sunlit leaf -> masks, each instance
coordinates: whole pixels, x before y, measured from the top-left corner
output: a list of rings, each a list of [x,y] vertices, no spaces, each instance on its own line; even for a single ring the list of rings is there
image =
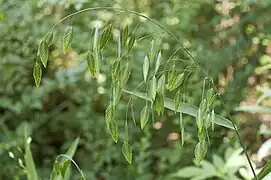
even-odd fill
[[[149,58],[146,56],[145,55],[143,66],[143,73],[144,81],[147,82],[147,78],[149,69]]]
[[[147,105],[142,109],[142,110],[140,114],[140,117],[141,129],[143,129],[147,123],[149,119],[149,109]]]
[[[68,49],[69,50],[73,37],[73,28],[74,27],[70,26],[65,30],[63,38],[63,52],[66,53],[67,53]]]
[[[24,135],[24,140],[25,138],[24,142],[25,152],[24,157],[25,161],[25,165],[27,177],[28,180],[38,180],[38,175],[36,169],[36,168],[31,151],[30,146],[30,142],[28,140],[29,136],[28,135],[28,128],[29,127],[25,126]]]
[[[198,112],[199,108],[193,105],[181,102],[179,106],[178,112],[182,112],[184,114],[191,115],[189,116],[197,117]],[[234,127],[230,120],[227,119],[219,115],[215,114],[215,118],[214,123],[221,126],[234,130],[234,129],[238,127]],[[151,101],[151,100],[147,95],[146,93],[134,92],[129,91],[124,89],[123,91],[127,93],[135,96],[142,99],[146,100]],[[164,98],[164,102],[165,108],[169,109],[173,111],[174,111],[174,102],[173,100],[168,98]]]
[[[155,68],[155,72],[156,74],[160,66],[162,59],[161,51],[160,51],[157,58]]]

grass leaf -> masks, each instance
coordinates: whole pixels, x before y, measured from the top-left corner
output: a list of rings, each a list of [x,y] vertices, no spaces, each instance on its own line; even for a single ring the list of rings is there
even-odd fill
[[[147,78],[149,69],[149,60],[148,56],[145,56],[143,66],[143,73],[144,81],[147,82]]]
[[[148,105],[146,105],[142,110],[140,114],[140,119],[141,129],[143,129],[147,123],[149,118],[149,112]]]
[[[182,113],[185,114],[190,115],[195,117],[197,116],[197,112],[199,108],[195,106],[190,104],[184,103],[181,102],[177,111]],[[219,115],[215,114],[215,118],[214,123],[221,126],[234,130],[234,128],[230,120],[227,119]],[[139,98],[146,100],[151,101],[146,94],[147,93],[133,92],[126,90],[122,90],[125,92],[133,95]],[[174,111],[174,102],[173,100],[168,98],[164,98],[165,107],[170,110]]]

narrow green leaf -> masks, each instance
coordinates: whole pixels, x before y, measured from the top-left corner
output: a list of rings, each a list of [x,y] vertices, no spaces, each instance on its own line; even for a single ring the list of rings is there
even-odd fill
[[[148,55],[149,55],[150,63],[150,64],[154,64],[153,63],[156,53],[155,44],[155,40],[153,39],[150,44],[151,44]]]
[[[261,180],[269,174],[270,174],[271,170],[271,160],[269,160],[269,161],[262,169],[259,173],[258,175],[258,179]]]
[[[157,90],[158,93],[164,96],[165,92],[165,75],[163,74],[159,79],[158,81]]]
[[[113,86],[113,104],[115,107],[118,103],[121,97],[122,91],[120,87],[118,86]]]
[[[130,38],[129,38],[127,50],[128,50],[128,53],[130,53],[134,45],[135,41],[135,34],[132,34]]]
[[[66,53],[67,53],[68,49],[69,50],[73,37],[73,28],[74,27],[70,26],[65,30],[63,38],[63,52]]]
[[[106,124],[109,130],[109,128],[110,122],[115,120],[113,119],[115,118],[114,115],[114,110],[112,105],[109,105],[106,110],[105,114]]]
[[[90,73],[92,77],[96,77],[95,59],[92,52],[88,52],[87,56],[88,68]]]
[[[41,40],[41,42],[40,42],[38,51],[39,53],[40,59],[44,67],[46,68],[48,59],[48,45],[47,45],[45,40],[43,40],[45,39]]]
[[[111,24],[106,28],[104,29],[101,35],[100,44],[100,50],[102,50],[104,48],[111,36],[112,28],[112,24]]]
[[[120,86],[123,87],[125,85],[129,78],[131,73],[131,68],[128,63],[127,63],[121,71],[120,80]]]
[[[48,46],[48,47],[52,44],[54,35],[53,36],[53,31],[51,31],[47,33],[44,37],[44,39],[46,43]]]
[[[120,68],[120,60],[119,62],[118,60],[114,62],[112,66],[112,78],[113,84],[117,84],[119,78]]]
[[[145,55],[143,66],[143,73],[144,81],[147,82],[147,79],[149,67],[149,58],[146,56]]]
[[[28,127],[26,126],[25,125],[24,136],[25,155],[24,153],[25,164],[27,177],[28,180],[38,180],[38,176],[35,165],[32,155],[30,147],[30,142],[27,140],[31,137],[28,136]]]
[[[198,142],[195,149],[194,154],[195,152],[195,162],[198,166],[200,164],[201,160],[203,160],[207,152],[207,145],[206,141],[202,141],[204,142]]]
[[[128,162],[129,163],[131,164],[132,162],[132,150],[128,142],[128,141],[125,140],[122,147],[122,152],[125,158]]]
[[[173,89],[175,88],[173,88],[176,81],[177,71],[176,73],[175,65],[173,65],[173,66],[168,73],[168,82],[167,87],[171,92]]]
[[[190,115],[194,117],[197,117],[198,112],[199,108],[193,105],[181,102],[179,106],[178,112],[182,112],[184,114]],[[231,122],[231,121],[219,115],[215,114],[215,119],[214,123],[216,123],[216,124],[233,130],[238,127],[234,127]],[[146,93],[137,92],[133,92],[123,89],[123,91],[127,93],[135,96],[142,99],[146,100],[151,101],[151,100]],[[171,110],[174,111],[174,102],[173,100],[168,98],[164,98],[164,104],[166,108]]]
[[[214,131],[215,115],[214,109],[213,108],[211,115],[211,119],[212,131]]]
[[[203,119],[201,115],[202,113],[201,114],[201,109],[199,108],[197,112],[196,122],[197,124],[198,129],[201,129],[203,126]]]
[[[37,60],[36,62],[33,69],[33,76],[35,81],[36,87],[39,87],[40,85],[42,74],[42,69],[41,65]]]
[[[97,49],[96,48],[94,55],[95,70],[95,72],[97,75],[100,71],[100,62],[101,56],[100,51],[99,53]]]
[[[156,78],[154,75],[152,79],[150,82],[150,86],[149,93],[152,100],[153,102],[155,100],[156,94],[156,90],[157,84],[156,86],[157,82],[156,84]]]
[[[78,146],[80,139],[78,136],[72,143],[69,148],[67,152],[66,151],[66,155],[67,155],[72,158],[73,158],[74,155]]]
[[[96,52],[98,47],[99,37],[99,29],[97,25],[95,28],[94,38],[93,43],[93,51]]]
[[[109,129],[112,137],[116,144],[118,141],[118,126],[115,120],[113,120],[109,122]]]
[[[178,90],[175,95],[174,100],[174,112],[176,113],[179,108],[180,103],[181,99],[181,97],[180,90]]]
[[[146,105],[142,110],[140,114],[140,117],[141,129],[143,129],[147,123],[149,118],[149,112],[148,105]]]
[[[161,50],[158,55],[155,67],[155,72],[156,74],[160,66],[162,59]]]
[[[126,48],[128,37],[129,33],[129,29],[127,24],[124,28],[125,29],[121,29],[121,44],[123,48]]]
[[[164,109],[164,97],[160,94],[158,93],[156,96],[154,103],[154,107],[158,115],[160,115],[161,112],[163,115]]]
[[[70,160],[68,160],[64,161],[64,163],[62,164],[61,171],[61,175],[64,179],[66,171],[70,164]]]

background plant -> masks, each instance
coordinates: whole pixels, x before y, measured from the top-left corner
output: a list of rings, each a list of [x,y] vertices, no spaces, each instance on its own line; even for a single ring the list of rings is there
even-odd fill
[[[90,25],[89,14],[80,16],[86,18],[76,18],[73,23],[73,27],[81,32],[79,36],[74,37],[74,42],[84,42],[85,39],[87,43],[76,43],[72,45],[72,49],[76,49],[77,55],[74,50],[65,56],[58,52],[62,49],[62,35],[61,30],[66,29],[60,26],[59,31],[60,38],[56,33],[54,43],[50,47],[51,65],[49,64],[41,86],[42,90],[36,89],[32,90],[33,85],[32,74],[32,67],[36,59],[36,50],[40,39],[54,23],[52,16],[46,16],[41,18],[43,11],[38,10],[34,11],[36,6],[25,2],[18,3],[14,6],[8,6],[8,3],[3,1],[9,8],[3,10],[6,17],[10,18],[11,16],[6,16],[8,10],[12,14],[20,13],[17,17],[27,12],[20,12],[15,8],[26,7],[30,10],[28,23],[22,24],[19,31],[11,25],[9,30],[7,27],[7,20],[0,22],[5,26],[6,34],[1,34],[4,40],[2,47],[12,47],[11,45],[15,45],[14,38],[8,38],[7,33],[14,31],[14,37],[20,37],[17,41],[19,46],[26,45],[23,40],[31,37],[35,43],[30,49],[34,52],[29,52],[32,57],[28,56],[22,62],[20,52],[15,56],[19,58],[16,64],[13,59],[15,59],[13,49],[27,53],[20,48],[1,49],[1,54],[4,54],[1,66],[1,72],[7,72],[10,62],[14,62],[11,70],[17,75],[17,79],[9,72],[0,77],[7,77],[4,84],[2,93],[6,95],[2,99],[6,101],[3,106],[4,119],[1,128],[6,128],[3,136],[3,156],[8,153],[7,149],[13,151],[12,146],[15,150],[19,145],[21,135],[19,126],[21,119],[25,119],[30,122],[33,130],[32,150],[34,154],[34,158],[37,162],[38,166],[45,175],[43,177],[48,177],[50,172],[52,163],[57,154],[61,153],[59,149],[60,144],[66,142],[67,144],[80,134],[81,138],[76,157],[79,161],[80,166],[85,171],[91,173],[87,177],[91,178],[92,175],[96,177],[112,177],[112,174],[118,176],[125,177],[135,175],[129,171],[129,175],[125,176],[127,165],[121,154],[121,147],[111,145],[112,141],[110,136],[104,128],[104,112],[108,103],[110,87],[107,86],[110,73],[104,73],[101,77],[100,84],[93,83],[93,80],[88,81],[89,77],[86,64],[79,62],[85,62],[85,59],[78,55],[87,52],[90,29],[95,27],[86,27]],[[160,7],[148,5],[140,7],[140,2],[126,6],[125,2],[119,5],[125,8],[131,8],[136,7],[138,11],[148,12],[154,18],[160,20],[164,24],[170,25],[173,31],[183,32],[183,36],[181,33],[176,33],[180,38],[188,41],[189,50],[196,54],[196,58],[200,60],[202,64],[207,60],[205,67],[213,66],[212,71],[217,71],[213,76],[216,83],[222,86],[221,90],[225,89],[225,93],[222,93],[227,107],[233,107],[242,100],[242,96],[235,97],[236,91],[242,91],[245,89],[241,82],[245,84],[254,66],[252,61],[248,61],[248,64],[237,64],[243,61],[243,57],[247,58],[251,55],[248,53],[241,54],[250,50],[252,36],[242,40],[243,34],[238,30],[247,28],[243,23],[237,23],[235,28],[231,27],[223,31],[239,35],[235,45],[229,44],[224,40],[224,46],[216,47],[218,52],[214,51],[213,42],[206,40],[208,35],[218,36],[220,29],[217,33],[208,31],[204,34],[202,30],[197,36],[192,27],[202,27],[201,21],[197,21],[197,18],[202,16],[200,9],[205,9],[209,2],[197,2],[197,7],[192,3],[187,2],[187,9],[177,10],[182,7],[175,4],[162,2]],[[147,178],[154,177],[156,178],[163,177],[169,172],[174,172],[177,163],[179,168],[184,165],[190,164],[195,152],[189,151],[189,147],[195,147],[196,125],[188,117],[184,117],[187,136],[185,143],[186,148],[182,148],[175,142],[166,140],[167,135],[173,132],[178,132],[179,126],[177,123],[179,118],[170,114],[163,118],[167,121],[160,121],[163,125],[159,132],[155,130],[147,138],[148,144],[142,156],[146,158],[138,162],[138,164],[146,164],[146,168],[136,170],[137,177]],[[221,137],[228,138],[232,134],[225,129],[216,128],[215,132],[210,134],[212,137],[210,152],[215,151],[223,152],[226,145],[234,142],[233,138],[227,143],[223,143],[221,147],[217,150],[217,144],[221,144]],[[203,85],[200,83],[196,83],[203,79],[203,75],[194,74],[191,78],[195,83],[191,83],[186,94],[188,99],[191,103],[198,104],[201,96],[201,92],[194,91]],[[261,8],[267,8],[269,4],[265,3],[256,5],[255,9],[243,12],[243,17],[254,17],[254,19],[249,19],[250,22],[266,23],[264,18],[268,12]],[[141,73],[133,73],[135,77],[128,82],[132,90],[142,79]],[[131,133],[130,141],[135,143],[140,142],[138,134],[139,130],[130,127],[129,135]],[[66,3],[66,8],[70,8],[70,12],[66,11],[67,15],[75,10],[72,8],[82,8],[90,4],[79,3],[73,4]],[[243,71],[234,74],[233,81],[227,80],[227,75],[230,74],[229,64],[233,66],[236,71],[246,66]],[[17,162],[12,163],[9,156],[2,159],[0,164],[9,164],[5,167],[13,171],[12,164],[18,166]],[[137,30],[138,38],[147,33],[145,28],[151,26],[147,23],[143,23]],[[167,41],[163,46],[173,49],[178,47],[177,43],[166,36]],[[41,9],[46,7],[57,12],[62,16],[61,5],[51,6],[44,4]],[[89,169],[84,167],[89,167],[88,163],[92,161],[88,160],[84,163],[84,154],[90,154],[93,160],[94,168]],[[229,53],[224,53],[226,46],[232,47],[234,51],[239,47],[239,56]],[[125,105],[128,101],[122,100],[119,102],[124,105],[118,110],[118,114],[123,114],[123,120],[125,117]],[[139,50],[149,46],[150,41],[140,42]],[[215,8],[216,4],[213,4],[208,12],[202,13],[204,17],[211,12],[216,12]],[[139,152],[140,144],[134,144],[133,147],[134,152]],[[221,107],[217,104],[216,110],[220,115],[224,113]],[[244,2],[236,6],[235,11],[240,7],[245,7],[249,5]],[[180,23],[174,25],[171,21],[174,17],[178,18]],[[40,111],[30,106],[35,106],[35,102],[40,102]],[[111,58],[115,57],[115,44],[112,44],[112,52]],[[33,22],[32,17],[36,17],[37,26],[30,26]],[[108,6],[109,3],[99,1],[97,5]],[[135,65],[137,60],[142,62],[144,54],[135,59]],[[136,107],[142,107],[142,102],[139,101],[133,105]],[[248,48],[247,49],[240,46],[239,42],[246,43]],[[174,11],[167,11],[165,7],[170,7],[174,5]],[[169,155],[166,150],[172,151],[173,148],[176,155]],[[27,32],[24,39],[17,32]],[[135,108],[135,114],[139,115],[141,108]],[[232,62],[228,60],[227,54],[233,55]],[[259,32],[268,29],[265,25],[263,30],[259,24]],[[215,58],[219,64],[219,69],[215,63],[211,63]],[[264,52],[259,49],[254,54],[261,54]],[[59,139],[51,138],[57,134],[60,134]],[[217,15],[218,19],[223,19],[225,15]],[[188,58],[183,55],[179,54],[177,58]],[[22,21],[15,17],[13,23]],[[172,52],[167,53],[163,55],[168,58]],[[154,168],[149,167],[147,163],[152,163]],[[101,167],[106,173],[100,174]],[[21,81],[19,77],[24,77],[26,81]],[[180,157],[190,157],[188,161]],[[132,66],[132,71],[135,72],[136,66]],[[161,14],[155,13],[157,10],[161,10]],[[13,92],[14,87],[19,88],[17,91]],[[158,152],[165,152],[162,157]],[[171,159],[179,159],[175,156],[180,156],[179,161]],[[126,19],[126,15],[118,21]],[[120,128],[124,128],[124,124],[120,124]],[[138,21],[134,21],[134,27],[135,27]],[[13,109],[20,109],[22,110],[17,112]],[[61,149],[66,149],[64,143]],[[208,51],[212,53],[207,57]],[[214,16],[206,16],[210,19]],[[47,19],[52,23],[46,23]],[[218,24],[221,21],[213,21]],[[18,73],[28,74],[24,76]],[[106,76],[106,81],[104,82],[104,76]],[[94,98],[89,96],[95,94]],[[36,149],[43,146],[41,150]],[[15,3],[9,0],[10,4]],[[96,93],[99,90],[102,94]],[[187,16],[187,20],[182,19]],[[204,50],[199,48],[204,46]],[[223,56],[225,60],[220,60]],[[220,62],[225,62],[224,66]],[[108,69],[105,65],[103,69]],[[220,74],[226,70],[225,74]],[[9,92],[9,96],[6,96],[7,92]],[[106,150],[107,153],[100,152]],[[108,160],[103,159],[107,156]],[[28,98],[25,98],[28,92]],[[132,167],[138,167],[136,164]],[[9,172],[4,169],[3,172]],[[10,42],[11,46],[6,43]],[[82,57],[86,57],[85,53]],[[145,139],[142,143],[146,143]],[[100,142],[95,146],[96,142]],[[16,134],[14,129],[17,129]],[[108,156],[103,155],[108,153]],[[31,8],[33,6],[33,13]],[[26,65],[19,65],[21,63]],[[47,109],[45,112],[43,108]],[[55,146],[52,144],[59,144]],[[149,8],[152,6],[154,9]],[[138,7],[133,5],[139,5]]]

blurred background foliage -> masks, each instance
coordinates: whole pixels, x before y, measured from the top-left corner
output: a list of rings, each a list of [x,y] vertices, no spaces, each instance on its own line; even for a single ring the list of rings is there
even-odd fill
[[[196,127],[194,119],[190,117],[184,117],[186,131],[185,138],[185,145],[181,147],[178,119],[172,112],[168,111],[161,117],[155,119],[156,123],[145,128],[143,132],[130,121],[129,130],[134,156],[132,165],[128,165],[121,153],[121,143],[114,144],[105,124],[104,112],[109,102],[109,95],[111,80],[108,62],[116,58],[116,39],[110,42],[106,49],[101,73],[96,80],[90,78],[85,61],[89,38],[95,24],[102,26],[108,21],[114,20],[114,33],[126,24],[136,31],[137,43],[132,62],[132,76],[127,84],[127,89],[134,89],[142,80],[141,70],[138,66],[142,61],[153,37],[164,35],[161,48],[166,59],[179,47],[178,43],[152,24],[132,15],[103,10],[87,12],[74,17],[72,21],[75,33],[71,51],[65,56],[62,52],[62,35],[65,28],[71,22],[67,21],[56,27],[54,42],[50,48],[48,68],[43,73],[42,85],[38,88],[35,87],[32,72],[36,58],[38,45],[41,38],[58,20],[71,13],[84,8],[102,6],[125,8],[141,12],[165,25],[178,37],[214,80],[230,113],[239,127],[244,142],[256,166],[261,167],[265,164],[264,159],[268,158],[268,153],[261,157],[257,151],[271,135],[270,91],[271,47],[271,0],[265,0],[154,0],[42,0],[0,0],[0,168],[0,179],[20,179],[25,177],[23,165],[23,125],[27,123],[30,127],[32,140],[31,149],[40,176],[44,179],[48,179],[56,156],[66,151],[73,140],[80,135],[80,142],[74,158],[83,171],[87,179],[135,179],[139,180],[156,179],[209,179],[251,179],[251,173],[246,170],[246,162],[233,132],[221,127],[216,127],[215,131],[210,133],[211,142],[207,157],[201,167],[195,167],[192,162],[196,140]],[[197,105],[200,101],[203,74],[195,71],[187,83],[186,101]],[[120,129],[120,139],[124,139],[124,120],[129,96],[124,94],[116,112]],[[138,118],[144,102],[140,100],[133,103],[136,117]],[[181,49],[175,56],[185,60],[186,65],[193,62]],[[216,112],[224,116],[226,112],[218,101]],[[240,164],[229,163],[231,154]],[[74,170],[72,179],[80,178],[79,173]],[[153,35],[148,38],[138,40],[147,35]],[[182,68],[184,63],[180,63],[177,67]]]

